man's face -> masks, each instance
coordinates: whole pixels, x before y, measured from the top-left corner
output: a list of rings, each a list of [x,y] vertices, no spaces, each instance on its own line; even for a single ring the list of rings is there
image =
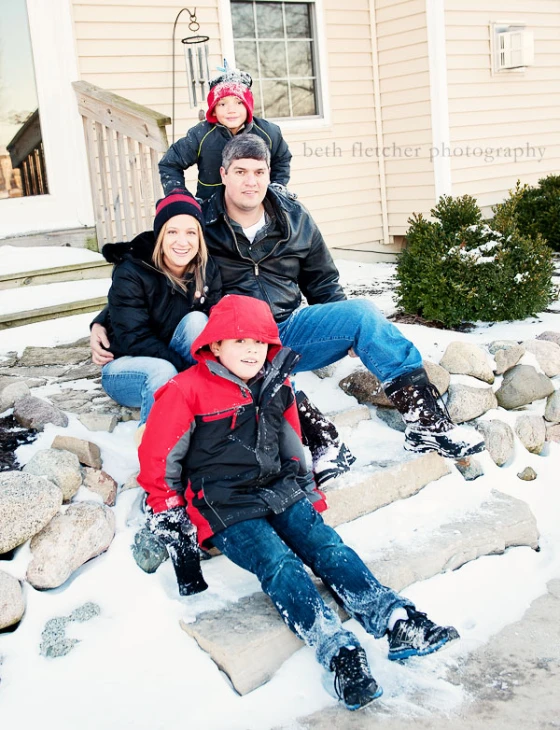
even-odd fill
[[[223,167],[220,170],[222,181],[225,187],[225,201],[227,209],[231,212],[237,210],[248,212],[255,210],[260,207],[265,196],[270,180],[270,171],[267,162],[248,158],[232,161],[227,173]]]

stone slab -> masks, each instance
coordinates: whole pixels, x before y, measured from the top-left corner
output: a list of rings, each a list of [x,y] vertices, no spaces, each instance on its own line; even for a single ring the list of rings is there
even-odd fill
[[[462,520],[442,525],[437,531],[413,536],[405,544],[385,546],[378,557],[367,561],[368,566],[380,581],[398,591],[415,582],[427,579],[443,571],[457,569],[462,565],[483,555],[502,554],[508,547],[524,545],[537,549],[539,537],[535,519],[526,503],[498,492],[493,492],[491,498],[480,506],[476,514],[466,514]],[[286,659],[302,645],[283,623],[267,597],[261,593],[256,593],[220,610],[202,613],[193,623],[180,622],[182,627],[216,663],[227,675],[238,692],[243,695],[257,688],[270,679]]]

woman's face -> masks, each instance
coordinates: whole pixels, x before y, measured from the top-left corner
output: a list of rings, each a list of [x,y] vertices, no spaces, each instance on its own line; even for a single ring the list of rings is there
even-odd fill
[[[196,220],[193,216],[182,214],[173,217],[168,221],[162,243],[163,259],[165,264],[174,275],[179,276],[183,275],[188,265],[199,251],[199,228]]]

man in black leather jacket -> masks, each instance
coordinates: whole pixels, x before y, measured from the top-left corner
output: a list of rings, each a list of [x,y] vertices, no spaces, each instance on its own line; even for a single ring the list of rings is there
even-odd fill
[[[312,370],[331,364],[350,352],[360,357],[365,366],[381,381],[388,396],[403,416],[406,423],[405,448],[415,451],[435,450],[447,457],[464,458],[483,449],[484,441],[473,429],[455,426],[440,403],[423,367],[420,353],[378,309],[373,303],[365,299],[347,299],[339,282],[339,274],[321,234],[309,213],[300,203],[270,188],[270,153],[263,141],[254,135],[243,135],[229,141],[223,151],[221,174],[223,188],[203,204],[207,245],[220,270],[224,293],[248,295],[268,302],[278,324],[283,345],[291,348],[302,356],[294,371]],[[303,295],[309,306],[302,306]]]

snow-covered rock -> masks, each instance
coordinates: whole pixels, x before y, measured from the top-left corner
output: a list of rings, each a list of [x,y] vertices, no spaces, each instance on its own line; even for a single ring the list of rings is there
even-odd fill
[[[53,482],[61,489],[64,502],[69,502],[78,490],[82,483],[82,478],[79,460],[76,455],[68,451],[55,449],[45,449],[35,453],[22,470],[26,473],[43,476]]]
[[[14,471],[0,473],[0,554],[5,553],[22,544],[45,527],[57,513],[62,503],[63,496],[61,489],[49,480],[43,477]]]
[[[105,551],[112,542],[115,532],[115,515],[107,506],[92,502],[80,502],[71,505],[64,514],[59,514],[38,534],[31,540],[32,559],[27,569],[27,580],[37,589],[55,588],[63,584],[81,565]]]
[[[14,625],[19,622],[25,610],[25,604],[21,584],[17,579],[3,571],[0,571],[0,630]]]
[[[530,365],[518,364],[506,372],[501,385],[495,394],[500,406],[508,410],[522,406],[547,397],[554,392],[554,385],[548,377]]]
[[[486,352],[478,346],[468,342],[458,341],[454,341],[449,344],[439,364],[450,373],[455,374],[469,375],[490,384],[494,383],[494,374]]]

